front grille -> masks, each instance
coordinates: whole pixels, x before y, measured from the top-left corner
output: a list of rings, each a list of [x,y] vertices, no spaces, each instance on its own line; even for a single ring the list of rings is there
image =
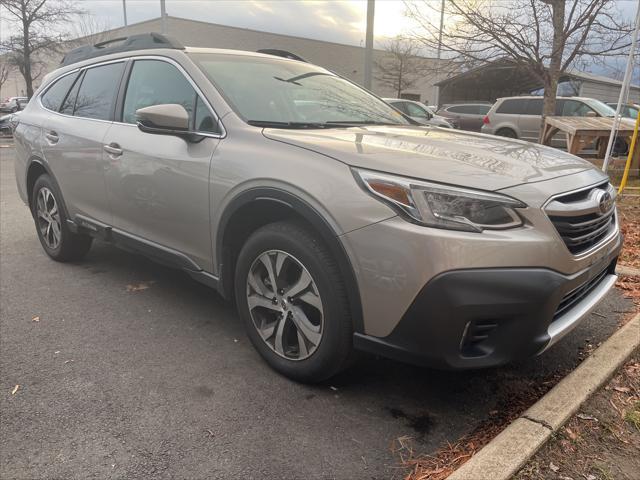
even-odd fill
[[[556,319],[579,302],[595,288],[604,278],[607,274],[609,268],[608,267],[590,280],[584,283],[564,296],[555,313],[553,319]]]
[[[614,195],[615,191],[609,188],[607,183],[595,187],[557,197],[545,207],[545,211],[570,252],[575,255],[582,253],[603,241],[616,227]]]

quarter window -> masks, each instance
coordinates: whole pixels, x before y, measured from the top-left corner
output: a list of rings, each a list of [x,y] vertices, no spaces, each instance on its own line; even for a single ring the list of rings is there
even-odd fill
[[[60,107],[62,102],[77,76],[77,73],[73,73],[65,76],[56,81],[52,86],[48,88],[46,92],[42,95],[41,100],[43,106],[50,110],[57,111]]]
[[[74,116],[96,119],[106,120],[110,120],[117,93],[124,67],[122,62],[90,68],[86,71],[76,98],[74,110]]]
[[[80,75],[69,92],[64,100],[60,109],[60,113],[69,115],[73,115],[73,112],[79,88],[80,88],[81,80],[82,75]]]

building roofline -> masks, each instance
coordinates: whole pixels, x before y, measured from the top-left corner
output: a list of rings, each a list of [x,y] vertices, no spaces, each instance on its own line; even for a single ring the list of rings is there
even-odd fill
[[[166,15],[167,20],[178,20],[197,23],[217,27],[221,27],[253,33],[268,34],[296,40],[304,40],[322,43],[328,45],[354,48],[364,50],[364,47],[359,46],[307,37],[285,34],[263,30],[221,24],[172,15]],[[115,27],[98,33],[99,34],[109,34],[116,31],[122,31],[129,27],[142,25],[146,23],[157,22],[161,20],[160,16],[134,23],[131,23],[126,26]],[[418,58],[429,60],[438,60],[434,57],[416,56]],[[375,52],[385,53],[386,50],[374,48]],[[84,37],[79,37],[75,40],[92,37],[88,35]],[[218,48],[216,47],[208,47],[211,48]]]
[[[517,68],[518,65],[508,60],[499,60],[487,63],[470,70],[465,71],[442,80],[434,84],[434,85],[439,87],[453,80],[458,80],[474,74],[480,71],[491,68]],[[621,86],[622,82],[618,80],[603,76],[585,72],[573,71],[566,71],[560,75],[562,77],[570,77],[591,82],[615,86]],[[639,85],[630,84],[630,88],[636,89],[640,89]]]

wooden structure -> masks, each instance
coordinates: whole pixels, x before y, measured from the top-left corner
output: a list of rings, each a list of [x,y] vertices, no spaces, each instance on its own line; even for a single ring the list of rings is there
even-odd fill
[[[545,119],[543,129],[542,144],[549,145],[553,136],[560,132],[566,134],[567,152],[577,155],[584,148],[591,145],[598,140],[598,158],[604,158],[614,118],[604,117],[572,117],[550,116]],[[618,130],[618,137],[626,139],[629,146],[634,130],[634,122],[626,119],[621,119]],[[640,148],[636,147],[631,164],[631,169],[638,169],[640,161]]]

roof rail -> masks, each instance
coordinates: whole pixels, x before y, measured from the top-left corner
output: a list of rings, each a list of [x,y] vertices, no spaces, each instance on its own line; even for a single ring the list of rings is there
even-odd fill
[[[68,52],[61,61],[61,65],[65,66],[88,59],[119,52],[160,48],[181,49],[185,48],[181,43],[170,37],[154,32],[116,38],[91,45],[87,45],[76,48]]]
[[[271,55],[286,58],[303,62],[307,63],[305,59],[293,53],[284,50],[276,49],[261,49],[256,51],[259,53]]]

